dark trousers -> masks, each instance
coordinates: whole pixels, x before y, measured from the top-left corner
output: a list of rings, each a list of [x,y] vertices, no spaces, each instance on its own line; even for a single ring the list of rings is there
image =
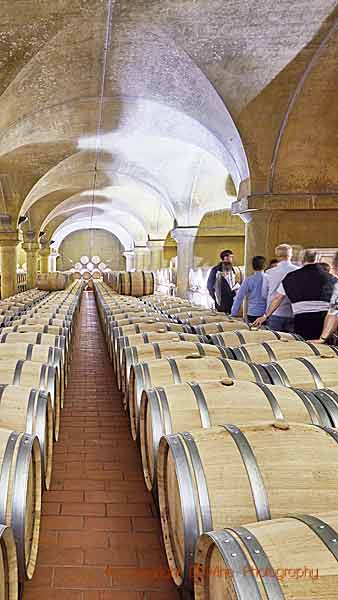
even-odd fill
[[[255,315],[249,315],[249,313],[246,317],[246,321],[249,323],[252,323],[260,316],[262,315],[253,316]]]
[[[295,333],[301,336],[306,340],[313,339],[318,339],[321,335],[325,318],[327,313],[325,310],[321,312],[302,313],[295,315],[294,321],[294,329]]]

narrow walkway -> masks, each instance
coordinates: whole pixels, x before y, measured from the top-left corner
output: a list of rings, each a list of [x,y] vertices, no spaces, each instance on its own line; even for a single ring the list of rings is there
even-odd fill
[[[179,596],[168,575],[164,553],[161,546],[160,527],[151,498],[144,485],[139,453],[129,433],[128,419],[124,413],[101,330],[93,292],[84,292],[82,302],[79,325],[77,329],[71,370],[62,418],[60,440],[55,446],[53,485],[50,491],[44,494],[42,527],[37,570],[32,582],[25,584],[23,600],[177,600]]]

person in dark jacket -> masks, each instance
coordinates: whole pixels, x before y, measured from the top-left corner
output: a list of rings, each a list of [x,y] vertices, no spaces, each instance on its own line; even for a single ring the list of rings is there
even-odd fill
[[[218,312],[230,313],[233,305],[234,298],[239,287],[233,267],[233,252],[230,250],[223,250],[220,255],[221,262],[211,269],[207,283],[207,287],[210,295],[215,302],[215,307]]]
[[[276,296],[272,301],[265,314],[254,322],[254,326],[261,326],[275,311],[286,296],[291,303],[292,309],[294,316],[294,329],[295,333],[301,336],[306,340],[315,339],[321,337],[324,322],[330,306],[330,302],[336,281],[335,277],[326,272],[318,263],[318,251],[311,249],[304,251],[303,263],[303,267],[287,274],[278,288]]]

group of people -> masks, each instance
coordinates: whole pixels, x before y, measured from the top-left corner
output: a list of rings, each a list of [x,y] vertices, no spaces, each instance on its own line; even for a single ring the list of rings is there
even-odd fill
[[[276,259],[272,260],[266,270],[266,259],[262,256],[254,256],[252,260],[253,274],[249,276],[239,285],[233,265],[233,254],[231,250],[225,250],[220,253],[221,262],[211,270],[207,284],[208,289],[218,311],[238,316],[245,298],[247,299],[247,322],[256,327],[266,326],[276,331],[295,333],[305,339],[321,343],[327,343],[338,329],[338,251],[334,258],[331,271],[330,264],[320,263],[317,250],[310,249],[304,250],[302,266],[291,263],[292,247],[287,244],[280,244],[275,248]]]

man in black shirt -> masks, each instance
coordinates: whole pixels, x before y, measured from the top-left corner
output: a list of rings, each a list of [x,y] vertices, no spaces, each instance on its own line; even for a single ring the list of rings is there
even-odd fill
[[[207,287],[210,295],[215,302],[215,307],[218,312],[230,313],[235,295],[240,285],[236,281],[236,276],[233,267],[233,252],[230,250],[223,250],[220,255],[221,262],[219,264],[212,268],[207,281]]]
[[[304,251],[303,263],[303,267],[287,274],[277,290],[277,294],[267,310],[266,314],[256,320],[255,325],[260,326],[271,316],[281,303],[284,297],[287,296],[291,303],[294,316],[294,332],[307,340],[319,338],[321,334],[325,318],[329,308],[330,301],[335,283],[335,278],[324,270],[318,262],[318,254],[316,250],[309,249]]]

